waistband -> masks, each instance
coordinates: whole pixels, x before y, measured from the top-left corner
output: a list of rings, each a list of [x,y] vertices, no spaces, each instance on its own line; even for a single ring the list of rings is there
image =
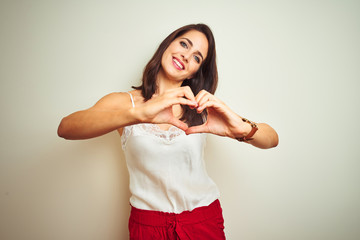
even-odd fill
[[[201,222],[218,216],[222,216],[222,209],[219,200],[216,200],[208,206],[198,207],[191,211],[185,211],[179,214],[175,213],[170,213],[157,211],[145,210],[139,209],[131,206],[131,212],[130,219],[140,224],[151,226],[165,227],[175,222],[180,223],[184,225],[189,224],[193,224]]]

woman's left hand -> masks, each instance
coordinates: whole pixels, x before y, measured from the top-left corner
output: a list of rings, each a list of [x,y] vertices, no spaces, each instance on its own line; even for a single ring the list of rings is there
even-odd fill
[[[235,139],[243,137],[248,135],[252,128],[250,124],[243,121],[241,117],[231,110],[228,106],[213,95],[204,90],[201,90],[194,99],[198,102],[197,112],[200,113],[206,109],[208,114],[206,122],[201,125],[191,127],[186,130],[186,134],[199,133],[210,133]],[[278,144],[278,135],[272,127],[265,123],[257,123],[258,130],[249,142],[253,146],[264,149],[276,147]]]
[[[208,114],[207,120],[204,124],[197,126],[190,127],[186,130],[186,134],[199,133],[203,132],[215,134],[220,136],[224,136],[234,138],[239,138],[248,134],[251,130],[251,126],[247,123],[243,122],[241,117],[235,113],[223,102],[210,93],[204,90],[202,90],[197,94],[195,98],[198,104],[197,112],[200,113],[206,109]]]

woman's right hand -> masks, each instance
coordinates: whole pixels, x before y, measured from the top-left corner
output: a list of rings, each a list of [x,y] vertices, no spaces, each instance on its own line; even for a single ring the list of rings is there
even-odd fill
[[[155,95],[149,100],[144,102],[140,93],[138,94],[137,101],[135,101],[135,108],[133,108],[128,93],[112,93],[102,98],[92,107],[88,109],[75,112],[63,118],[58,128],[58,135],[66,139],[88,139],[103,135],[112,131],[121,129],[125,126],[144,122],[160,124],[163,123],[171,124],[185,131],[188,127],[186,124],[175,117],[172,110],[172,106],[177,104],[188,105],[195,108],[197,105],[194,95],[189,87],[182,87],[169,90],[161,94]]]
[[[189,86],[185,86],[168,90],[161,94],[154,94],[152,98],[145,102],[135,104],[135,111],[139,113],[140,122],[146,122],[160,124],[171,124],[185,131],[188,127],[185,123],[178,119],[173,113],[173,105],[187,105],[192,108],[196,108],[198,104],[197,103],[194,95]]]

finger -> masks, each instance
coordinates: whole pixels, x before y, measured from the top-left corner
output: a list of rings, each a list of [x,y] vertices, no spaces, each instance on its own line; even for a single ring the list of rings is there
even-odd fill
[[[196,101],[195,97],[190,87],[188,86],[184,87],[182,87],[184,95],[182,96],[184,96],[188,99],[192,101],[196,102]]]
[[[195,98],[198,103],[208,92],[205,90],[201,90],[196,96]]]
[[[173,96],[180,97],[184,97],[190,100],[196,102],[195,97],[190,87],[188,86],[184,86],[186,87],[180,87],[169,91],[172,95]]]
[[[208,101],[198,106],[197,111],[199,113],[201,113],[204,109],[208,108],[213,107],[218,103],[214,101]]]
[[[167,92],[168,95],[164,98],[166,99],[166,103],[172,105],[177,104],[188,105],[192,108],[196,108],[198,105],[197,101],[196,103],[195,97],[192,92],[190,88],[191,87],[185,86],[187,87],[182,87],[174,89],[171,90]],[[188,101],[184,101],[181,99],[184,99]]]
[[[198,103],[194,101],[192,101],[182,97],[177,97],[179,98],[174,99],[174,104],[188,105],[189,107],[194,108],[198,107]]]
[[[210,96],[207,94],[203,95],[200,99],[197,100],[198,104],[198,106],[202,106],[203,105],[210,100],[211,100]]]
[[[192,101],[193,105],[189,105],[191,109],[193,109],[197,107],[198,105],[198,104],[192,91],[190,88],[191,87],[186,87],[184,90],[184,97]]]
[[[180,120],[175,118],[171,119],[169,123],[175,126],[184,131],[186,131],[188,128],[187,124]]]
[[[214,95],[210,93],[205,91],[206,90],[202,90],[201,94],[196,97],[196,99],[199,105],[200,106],[206,103],[206,102],[211,100],[212,101],[217,101],[217,99]]]
[[[209,133],[209,131],[207,127],[206,128],[205,124],[204,124],[197,126],[193,126],[187,129],[185,132],[187,135],[197,133]]]

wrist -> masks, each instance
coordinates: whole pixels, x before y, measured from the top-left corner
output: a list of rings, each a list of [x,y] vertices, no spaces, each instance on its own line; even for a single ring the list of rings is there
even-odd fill
[[[134,108],[129,109],[129,119],[131,119],[132,124],[135,124],[145,122],[145,118],[143,113],[142,115],[142,111],[139,111],[139,109],[134,107]]]
[[[243,129],[241,136],[236,136],[235,139],[242,142],[247,142],[254,139],[252,138],[258,129],[258,127],[256,123],[249,120],[241,117]]]
[[[251,125],[245,122],[241,119],[243,127],[243,131],[241,135],[242,136],[240,136],[237,138],[245,137],[250,133],[252,129]]]

